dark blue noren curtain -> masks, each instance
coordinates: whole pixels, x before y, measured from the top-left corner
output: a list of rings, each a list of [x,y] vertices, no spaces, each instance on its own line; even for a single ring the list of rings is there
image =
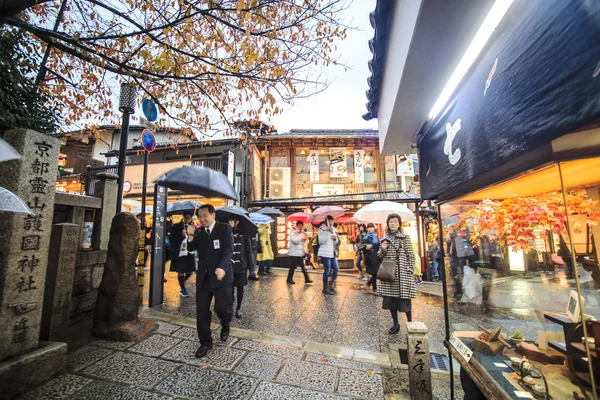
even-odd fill
[[[493,36],[492,41],[468,74],[460,88],[456,91],[443,114],[434,123],[419,144],[420,162],[421,195],[425,200],[438,198],[484,173],[506,165],[513,160],[550,141],[600,118],[600,0],[516,0]]]

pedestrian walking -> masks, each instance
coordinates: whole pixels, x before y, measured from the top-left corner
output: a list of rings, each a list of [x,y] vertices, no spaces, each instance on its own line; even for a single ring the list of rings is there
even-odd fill
[[[378,254],[383,261],[395,263],[396,267],[394,280],[390,282],[386,281],[380,281],[377,287],[377,293],[383,296],[382,308],[390,311],[394,325],[389,330],[389,334],[396,334],[400,331],[400,327],[398,317],[398,312],[405,312],[408,322],[412,322],[411,299],[416,297],[416,286],[414,277],[415,263],[415,258],[410,237],[401,231],[401,218],[398,214],[392,213],[387,218],[387,234],[382,238],[380,248]]]
[[[354,249],[357,254],[356,261],[356,266],[359,271],[360,277],[364,279],[365,275],[361,264],[364,259],[364,251],[363,253],[364,248],[363,243],[364,237],[367,233],[367,227],[363,224],[359,224],[354,246]]]
[[[441,259],[441,250],[439,237],[436,237],[430,249],[429,253],[432,261],[430,275],[430,279],[432,282],[436,282],[438,278],[438,272]]]
[[[318,255],[321,259],[324,268],[323,277],[323,288],[322,293],[329,295],[335,294],[333,288],[339,268],[336,256],[336,248],[339,241],[336,230],[334,226],[334,218],[331,216],[327,216],[326,220],[322,222],[318,231],[318,240],[319,246]],[[332,281],[328,281],[330,277]]]
[[[258,226],[259,240],[261,248],[261,252],[257,254],[257,260],[259,264],[259,275],[265,275],[271,273],[271,269],[273,264],[274,256],[269,233],[268,228],[266,224],[259,224]]]
[[[289,284],[296,284],[293,280],[294,273],[296,268],[300,267],[304,275],[305,282],[306,284],[314,282],[309,277],[306,269],[304,260],[306,255],[305,248],[307,237],[306,233],[304,229],[304,225],[302,221],[297,221],[295,226],[290,232],[290,239],[288,253],[291,262],[286,282]]]
[[[184,212],[182,222],[172,225],[169,235],[169,240],[171,244],[171,250],[169,255],[171,260],[170,271],[178,273],[178,280],[180,287],[180,297],[189,297],[189,293],[186,289],[185,283],[192,275],[196,270],[196,263],[193,251],[190,251],[187,240],[187,229],[190,225],[195,228],[191,212]]]
[[[249,234],[240,230],[239,227],[240,220],[234,217],[230,217],[228,221],[232,228],[233,232],[233,244],[234,244],[232,261],[233,277],[233,287],[235,290],[235,300],[237,300],[235,318],[241,318],[241,309],[244,293],[244,286],[247,286],[248,282],[248,271],[253,260],[252,244]]]
[[[364,248],[363,250],[365,267],[367,274],[371,275],[370,279],[366,282],[365,287],[369,288],[371,285],[375,294],[377,290],[377,273],[379,266],[379,261],[378,252],[380,244],[375,224],[371,223],[368,223],[367,228],[367,232],[363,239],[363,244]]]
[[[210,308],[214,296],[214,309],[221,322],[220,340],[224,341],[228,339],[230,331],[230,323],[232,319],[232,289],[234,280],[231,260],[233,255],[234,242],[231,225],[215,221],[215,208],[208,204],[200,206],[198,214],[202,228],[195,233],[195,228],[192,224],[187,227],[188,241],[188,249],[198,251],[199,265],[196,283],[196,299],[197,329],[200,345],[195,354],[199,358],[206,356],[212,347],[212,339],[210,326],[212,314]]]

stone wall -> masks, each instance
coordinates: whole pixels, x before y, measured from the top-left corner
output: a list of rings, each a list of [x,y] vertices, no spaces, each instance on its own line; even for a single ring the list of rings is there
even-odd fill
[[[104,270],[104,266],[107,256],[107,250],[99,250],[97,251],[82,251],[77,253],[73,284],[72,298],[70,312],[71,319],[70,323],[73,324],[83,319],[91,318],[96,302],[99,288]]]

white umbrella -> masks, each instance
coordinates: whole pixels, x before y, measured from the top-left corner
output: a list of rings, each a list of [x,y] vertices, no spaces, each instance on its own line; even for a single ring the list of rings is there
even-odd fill
[[[403,204],[389,201],[376,201],[362,208],[354,214],[354,219],[361,221],[366,221],[381,224],[386,223],[388,215],[394,213],[399,214],[403,223],[409,221],[415,220],[415,215],[410,209]]]
[[[0,186],[0,212],[9,213],[17,213],[28,214],[32,216],[35,215],[23,200],[16,195],[12,192]]]
[[[0,162],[9,161],[9,160],[18,159],[22,158],[21,154],[20,154],[11,146],[5,141],[2,139],[0,139]]]

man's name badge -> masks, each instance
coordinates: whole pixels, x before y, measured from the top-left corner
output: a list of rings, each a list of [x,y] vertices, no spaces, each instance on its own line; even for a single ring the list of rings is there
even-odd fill
[[[215,240],[214,239],[213,244],[214,249],[220,249],[220,242],[219,240]]]

